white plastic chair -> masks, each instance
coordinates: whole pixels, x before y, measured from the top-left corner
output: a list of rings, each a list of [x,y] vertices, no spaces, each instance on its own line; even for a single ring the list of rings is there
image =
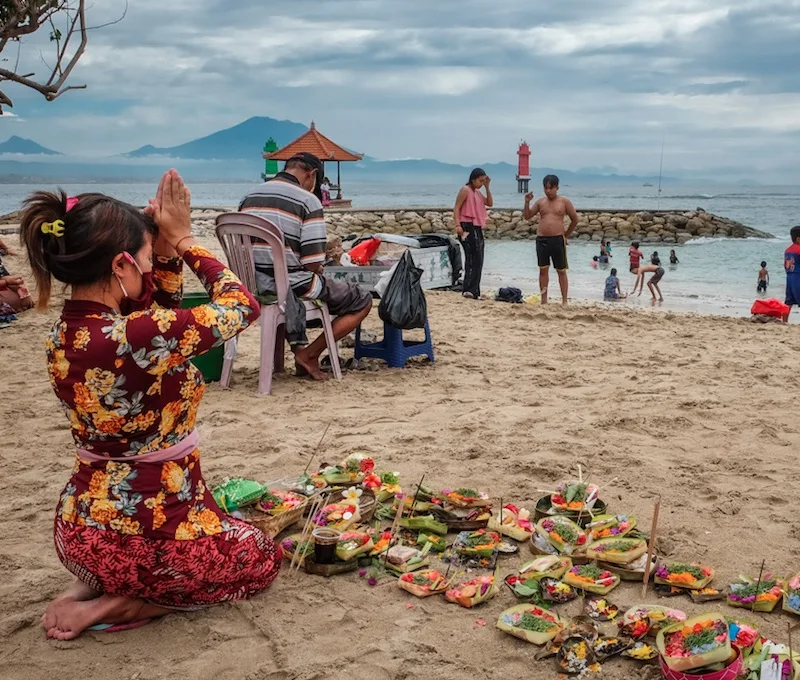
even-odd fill
[[[252,238],[263,240],[271,249],[277,293],[277,304],[261,304],[261,345],[258,394],[270,394],[273,372],[284,368],[285,309],[289,286],[289,278],[286,260],[284,235],[281,230],[271,222],[259,216],[246,213],[237,212],[219,215],[216,220],[216,234],[228,260],[230,268],[252,293],[257,291]],[[334,338],[329,310],[325,302],[300,299],[306,309],[306,320],[321,320],[334,375],[337,380],[342,380],[337,344]],[[226,343],[223,367],[220,383],[224,387],[229,387],[238,341],[234,338]]]

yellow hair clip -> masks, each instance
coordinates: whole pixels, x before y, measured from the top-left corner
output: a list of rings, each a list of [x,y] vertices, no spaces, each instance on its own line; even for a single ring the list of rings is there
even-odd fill
[[[57,220],[50,223],[42,223],[41,229],[44,234],[52,234],[56,238],[61,238],[64,234],[64,229],[65,225],[62,220]]]

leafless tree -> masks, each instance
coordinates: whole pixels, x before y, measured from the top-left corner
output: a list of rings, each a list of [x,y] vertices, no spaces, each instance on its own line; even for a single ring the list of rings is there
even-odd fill
[[[86,85],[66,85],[68,79],[86,49],[89,31],[102,26],[87,26],[86,15],[86,0],[0,0],[0,86],[5,82],[13,82],[37,91],[49,101],[54,100],[69,90],[84,89]],[[24,38],[43,28],[50,30],[49,38],[55,54],[49,63],[42,54],[42,61],[46,69],[47,79],[37,78],[35,72],[19,73],[20,52]],[[3,106],[12,107],[13,101],[0,88],[0,113]],[[2,55],[9,53],[15,45],[17,49],[13,65],[11,59]],[[116,23],[125,16],[121,17],[110,23]]]

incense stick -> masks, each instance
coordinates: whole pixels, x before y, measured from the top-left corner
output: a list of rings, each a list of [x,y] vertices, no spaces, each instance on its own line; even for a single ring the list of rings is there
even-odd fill
[[[751,612],[754,612],[759,592],[765,565],[766,560],[764,559],[762,562],[757,583],[756,587],[755,598],[752,604],[751,608]]]
[[[303,545],[308,539],[309,534],[309,530],[317,513],[323,508],[326,502],[326,496],[322,493],[311,508],[311,511],[301,534],[299,544],[299,549],[296,550],[290,565],[290,573],[295,567],[299,571],[304,560],[301,556]]]
[[[331,419],[327,424],[323,433],[306,466],[303,472],[305,476],[314,458],[317,454],[327,433],[333,422]]]
[[[416,503],[425,477],[424,473],[417,487],[411,506],[409,518],[413,518],[415,510]]]
[[[398,526],[404,510],[405,496],[399,493],[398,498],[399,506],[390,530],[390,536],[384,558],[384,568],[388,562],[388,554],[394,543]]]
[[[643,601],[646,596],[651,573],[654,548],[657,530],[660,507],[661,499],[660,495],[654,506],[653,517],[649,542],[648,547],[647,559],[643,582],[642,595]]]

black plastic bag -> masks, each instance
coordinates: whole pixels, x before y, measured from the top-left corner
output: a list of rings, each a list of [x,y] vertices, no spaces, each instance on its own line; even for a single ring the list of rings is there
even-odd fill
[[[404,329],[423,328],[427,319],[427,303],[420,282],[423,270],[415,266],[410,253],[406,251],[397,266],[382,298],[378,309],[380,318],[386,323],[397,328]]]
[[[496,294],[495,299],[497,301],[513,303],[523,303],[523,297],[522,292],[520,289],[512,287],[504,287],[499,289],[498,293]]]

